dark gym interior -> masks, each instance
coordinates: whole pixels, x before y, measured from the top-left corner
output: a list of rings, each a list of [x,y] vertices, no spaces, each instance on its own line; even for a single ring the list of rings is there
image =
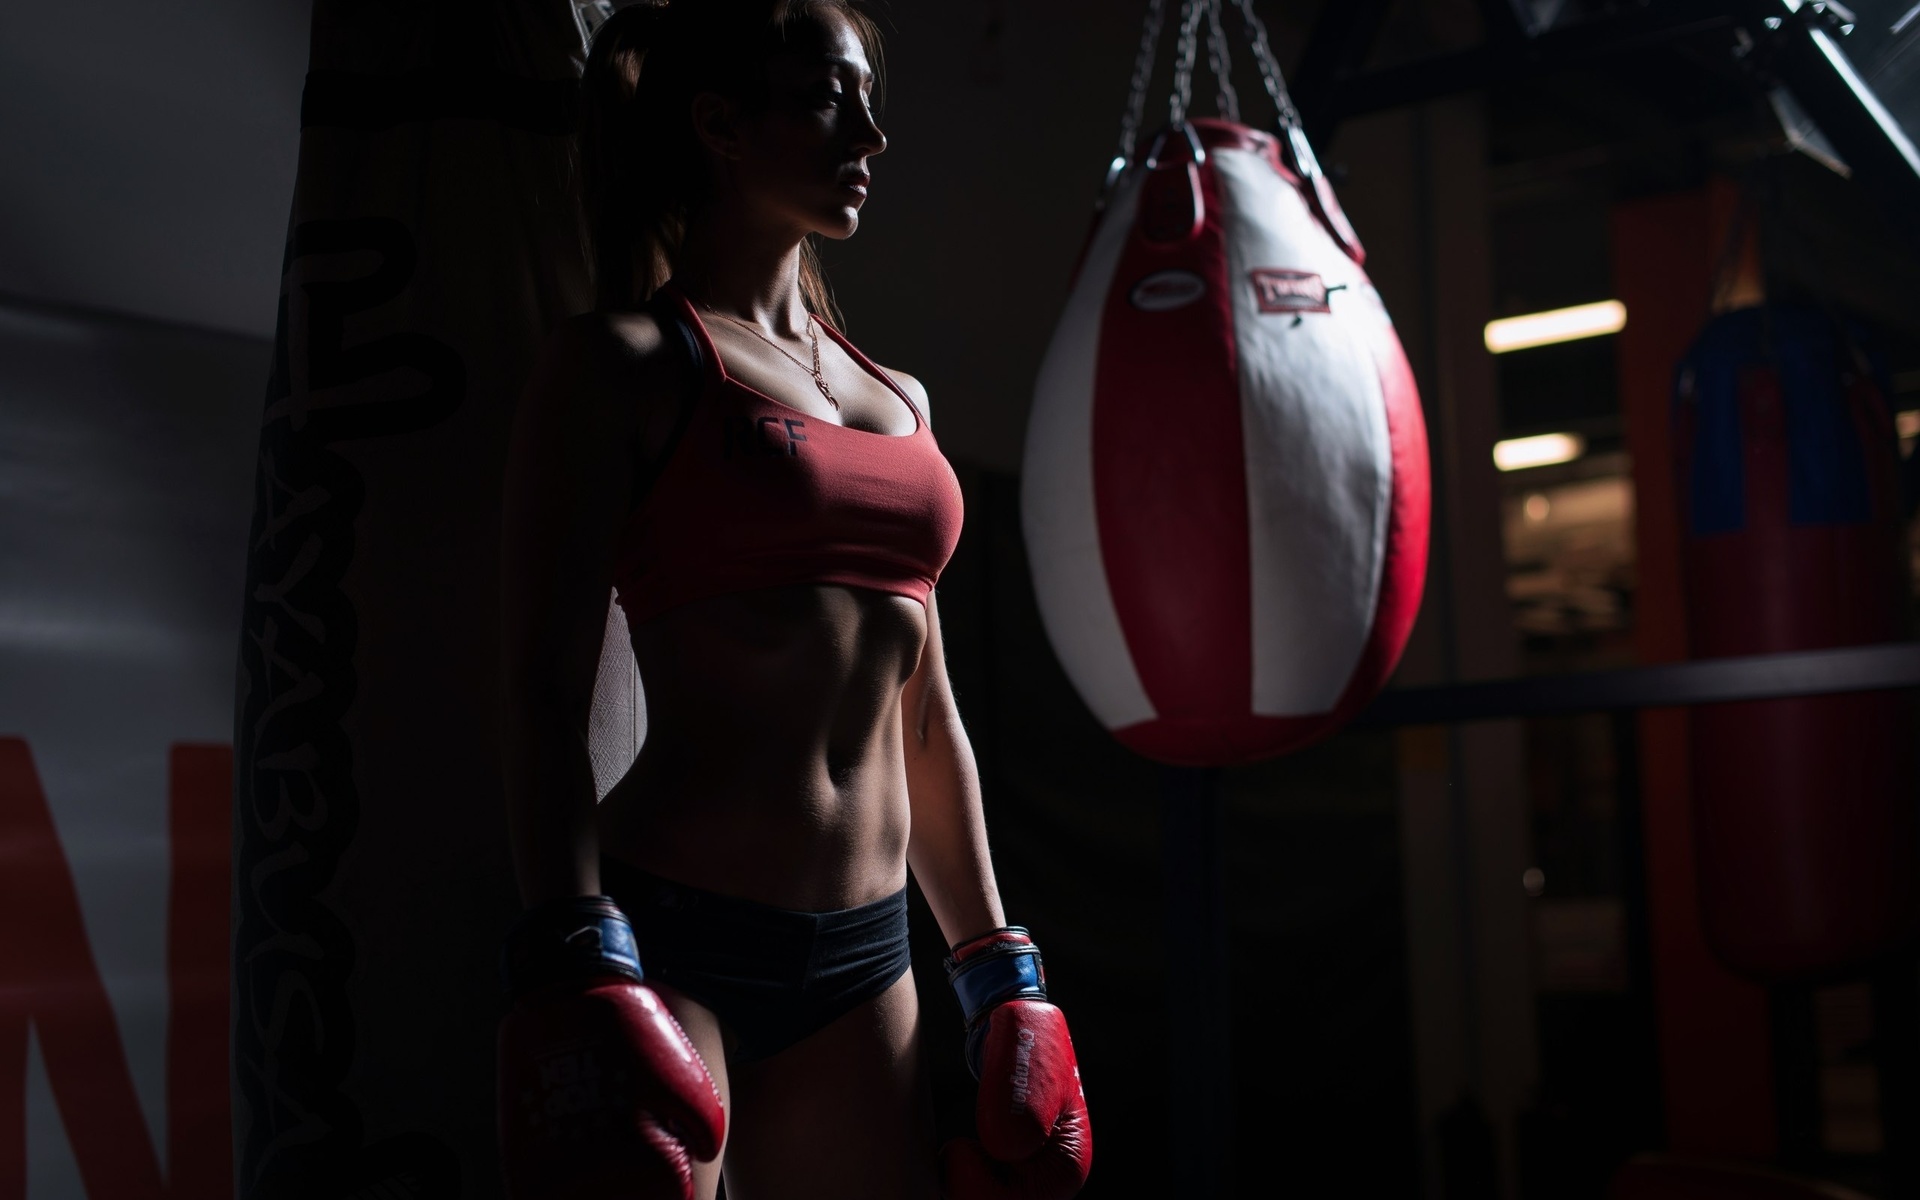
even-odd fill
[[[933,427],[964,492],[965,529],[938,585],[947,667],[972,746],[1005,911],[1044,942],[1050,996],[1070,1018],[1097,1149],[1084,1197],[1920,1198],[1920,980],[1912,625],[1920,594],[1920,10],[1905,0],[1252,0],[1411,368],[1427,433],[1431,512],[1420,608],[1388,684],[1329,737],[1241,765],[1166,765],[1123,745],[1083,699],[1048,634],[1023,530],[1023,465],[1036,384],[1085,254],[1141,40],[1144,0],[866,0],[885,37],[884,152],[858,235],[820,250],[849,338],[925,382]],[[398,4],[377,21],[351,4],[103,3],[84,11],[16,4],[0,26],[0,651],[0,1199],[489,1197],[493,951],[474,950],[472,1005],[444,1021],[409,1008],[441,922],[481,925],[447,946],[492,946],[514,914],[490,727],[474,723],[403,751],[405,718],[470,688],[434,616],[493,601],[502,424],[398,425],[334,448],[353,469],[303,493],[262,432],[286,394],[288,281],[366,270],[351,254],[298,276],[288,203],[334,141],[412,122],[448,154],[485,155],[498,114],[568,88],[579,44],[527,60],[561,65],[474,108],[341,118],[307,73],[323,17],[463,55],[550,33],[593,3]],[[1813,337],[1877,423],[1865,428],[1882,550],[1900,558],[1888,621],[1858,618],[1877,599],[1846,591],[1825,627],[1791,645],[1739,642],[1739,614],[1819,587],[1821,568],[1708,546],[1695,487],[1708,435],[1681,400],[1736,327],[1756,339],[1738,371],[1770,373]],[[418,654],[385,695],[367,672],[337,700],[356,752],[350,773],[297,765],[339,817],[270,847],[233,812],[233,772],[294,677],[236,688],[236,650],[273,662],[249,523],[282,489],[336,507],[314,570],[339,570],[350,653]],[[1765,820],[1815,858],[1860,819],[1893,830],[1883,936],[1834,926],[1802,935],[1837,948],[1816,967],[1728,949],[1725,935],[1818,873],[1746,876],[1719,851]],[[940,928],[911,892],[915,971],[940,1138],[971,1134],[975,1104]],[[1240,122],[1270,132],[1278,118],[1235,0],[1220,1]],[[1497,344],[1506,321],[1612,303],[1615,323],[1516,349]],[[533,281],[470,304],[481,329],[565,319]],[[1141,142],[1166,127],[1183,5],[1166,0]],[[295,905],[263,890],[283,854],[341,857]],[[275,993],[244,982],[268,952],[332,963]],[[306,1021],[340,1034],[312,1056],[248,1057]],[[1202,43],[1190,84],[1194,117],[1215,117],[1220,86]],[[391,928],[351,906],[372,888],[422,908]],[[499,188],[552,167],[499,138]],[[467,378],[528,368],[512,347],[466,363]],[[416,219],[450,213],[485,195],[421,193]],[[404,578],[351,565],[358,554],[418,564]],[[302,1072],[328,1072],[326,1103],[300,1101]],[[327,420],[319,374],[291,392]],[[405,463],[436,437],[448,448],[414,475]],[[371,77],[395,58],[325,63]],[[395,396],[427,393],[397,358]],[[526,262],[549,246],[528,219]]]

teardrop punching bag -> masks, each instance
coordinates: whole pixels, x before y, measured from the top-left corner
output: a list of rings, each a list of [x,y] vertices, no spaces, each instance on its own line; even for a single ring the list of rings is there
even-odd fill
[[[1121,176],[1096,226],[1038,378],[1021,483],[1023,524],[1041,616],[1066,672],[1098,719],[1132,750],[1165,763],[1195,766],[1239,764],[1281,754],[1332,733],[1374,695],[1399,659],[1417,609],[1425,572],[1429,501],[1425,429],[1412,373],[1380,299],[1361,266],[1364,255],[1297,125],[1283,124],[1283,139],[1226,120],[1195,120],[1162,132],[1146,162]]]
[[[275,356],[262,419],[241,631],[236,704],[234,1005],[235,1145],[240,1197],[410,1196],[421,1200],[499,1195],[493,1092],[498,940],[516,910],[498,757],[498,556],[501,480],[515,401],[550,326],[589,305],[585,268],[563,182],[581,35],[566,2],[377,5],[317,0]],[[601,707],[633,722],[632,704]]]
[[[1855,340],[1828,314],[1812,307],[1778,304],[1726,313],[1708,324],[1677,369],[1673,414],[1684,534],[1684,580],[1692,654],[1702,657],[1810,650],[1895,641],[1907,636],[1897,451],[1886,395]],[[1691,711],[1691,752],[1700,901],[1707,940],[1718,959],[1736,972],[1762,982],[1814,979],[1854,971],[1912,942],[1920,865],[1909,693],[1880,691],[1701,706]]]

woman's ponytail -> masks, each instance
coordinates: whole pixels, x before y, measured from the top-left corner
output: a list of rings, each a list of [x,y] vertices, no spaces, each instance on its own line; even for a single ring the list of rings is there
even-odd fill
[[[578,188],[583,234],[598,309],[625,308],[647,297],[659,281],[639,268],[642,262],[653,257],[647,226],[659,218],[650,201],[646,146],[651,122],[639,95],[648,53],[661,41],[669,10],[665,4],[638,3],[619,10],[596,32],[581,80],[576,152]]]

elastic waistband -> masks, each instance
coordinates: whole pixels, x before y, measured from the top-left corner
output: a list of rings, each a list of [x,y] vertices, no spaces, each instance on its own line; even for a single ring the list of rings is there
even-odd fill
[[[641,907],[654,912],[694,915],[732,925],[797,933],[812,933],[825,929],[849,931],[868,925],[884,925],[898,920],[906,907],[906,888],[860,906],[828,911],[804,911],[787,909],[744,898],[712,892],[675,881],[615,859],[601,859],[602,887],[626,908],[630,918],[639,919]]]

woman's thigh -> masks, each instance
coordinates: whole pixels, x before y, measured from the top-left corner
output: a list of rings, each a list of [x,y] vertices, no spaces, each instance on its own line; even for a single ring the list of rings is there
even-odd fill
[[[917,999],[910,971],[887,990],[796,1045],[765,1060],[734,1065],[730,1071],[736,1126],[730,1131],[725,1170],[728,1200],[928,1200],[936,1194],[931,1091],[921,1058]]]
[[[705,1063],[721,1097],[727,1120],[726,1140],[721,1155],[706,1163],[694,1163],[694,1200],[715,1200],[721,1179],[721,1165],[734,1141],[735,1108],[731,1097],[722,1026],[715,1015],[704,1006],[665,984],[649,981],[672,1013]]]

